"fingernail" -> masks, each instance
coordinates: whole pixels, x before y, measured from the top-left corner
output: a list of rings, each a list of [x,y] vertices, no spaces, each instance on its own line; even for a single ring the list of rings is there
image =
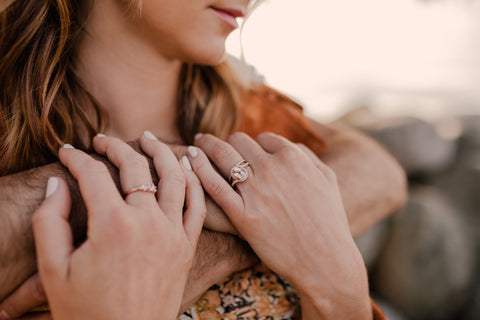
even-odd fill
[[[190,171],[192,171],[192,168],[190,162],[186,156],[183,156],[181,159],[182,164],[185,168],[186,169]]]
[[[99,133],[95,136],[102,138],[107,137],[105,134]]]
[[[201,133],[197,133],[194,137],[195,141],[196,140],[203,136],[203,134]]]
[[[0,310],[0,320],[6,320],[11,318],[4,310]]]
[[[75,149],[72,145],[68,144],[64,144],[63,147],[63,148],[68,149]]]
[[[187,149],[189,155],[193,158],[197,157],[198,156],[198,152],[196,148],[192,146],[189,146]]]
[[[149,131],[145,131],[144,134],[145,137],[151,140],[153,140],[158,141],[157,137]]]
[[[48,198],[54,194],[58,187],[58,179],[54,177],[50,177],[48,181],[45,196],[45,198]]]

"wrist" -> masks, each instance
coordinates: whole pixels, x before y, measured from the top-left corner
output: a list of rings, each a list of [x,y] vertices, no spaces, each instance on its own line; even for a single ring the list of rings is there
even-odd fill
[[[372,310],[370,301],[367,271],[362,258],[355,246],[354,250],[339,250],[341,253],[330,259],[330,263],[327,267],[324,262],[320,263],[311,262],[307,268],[303,268],[296,269],[296,274],[290,278],[287,278],[297,290],[302,304],[302,309],[303,319],[372,319]],[[317,268],[314,266],[323,266]],[[309,313],[311,316],[306,317]]]

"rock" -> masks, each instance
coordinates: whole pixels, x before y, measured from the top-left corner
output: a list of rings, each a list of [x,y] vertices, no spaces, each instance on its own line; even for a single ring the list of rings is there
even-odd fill
[[[461,146],[465,149],[473,149],[480,150],[480,116],[476,115],[474,116],[466,116],[458,117],[462,125],[463,132],[460,141]]]
[[[480,279],[477,279],[477,284],[476,289],[469,304],[466,309],[462,318],[462,320],[476,320],[480,319]]]
[[[374,138],[387,148],[390,152],[402,165],[409,175],[422,175],[436,173],[448,167],[455,159],[457,147],[457,143],[455,139],[444,137],[437,130],[435,126],[422,120],[418,119],[405,117],[406,118],[397,118],[383,119],[371,124],[359,127],[363,131]]]
[[[370,271],[374,269],[377,259],[380,254],[383,250],[385,242],[388,236],[389,230],[389,220],[385,219],[369,229],[368,231],[361,235],[355,238],[355,242],[364,260],[368,270]]]
[[[472,233],[477,236],[476,242],[480,244],[480,198],[479,194],[480,186],[480,149],[478,150],[470,150],[459,155],[458,159],[452,168],[436,176],[430,178],[427,182],[441,189],[448,194],[449,197],[454,200],[457,207],[461,209],[459,213],[462,215],[470,228]]]
[[[380,298],[374,296],[373,299],[375,302],[381,309],[385,315],[388,320],[409,320],[392,306],[387,302]]]
[[[384,250],[378,261],[376,270],[373,276],[373,286],[379,294],[390,302],[410,319],[448,319],[464,307],[467,301],[475,269],[475,249],[462,222],[462,218],[453,204],[448,200],[446,195],[436,188],[432,187],[417,187],[412,189],[410,200],[406,208],[393,217],[391,233]]]

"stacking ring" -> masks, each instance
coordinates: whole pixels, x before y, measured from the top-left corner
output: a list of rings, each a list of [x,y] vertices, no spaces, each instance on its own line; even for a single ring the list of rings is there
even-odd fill
[[[245,160],[243,160],[238,163],[231,169],[230,176],[230,182],[232,187],[233,187],[238,183],[245,182],[248,178],[248,172],[246,168],[246,167],[251,166],[249,162]]]
[[[134,188],[126,192],[126,196],[136,192],[145,192],[155,194],[157,191],[157,187],[152,183],[148,183],[150,184],[144,184]]]

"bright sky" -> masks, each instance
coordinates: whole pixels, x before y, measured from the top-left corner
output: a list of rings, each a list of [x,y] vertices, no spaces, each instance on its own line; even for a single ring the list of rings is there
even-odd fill
[[[480,113],[480,0],[440,0],[427,2],[415,0],[271,0],[259,7],[246,25],[243,36],[243,45],[247,62],[254,65],[266,78],[271,85],[289,93],[302,101],[311,115],[328,119],[357,106],[367,105],[378,112],[388,114],[408,113],[431,118],[454,111],[462,113],[473,112]],[[240,51],[238,33],[234,33],[228,43],[228,50],[237,56]]]

